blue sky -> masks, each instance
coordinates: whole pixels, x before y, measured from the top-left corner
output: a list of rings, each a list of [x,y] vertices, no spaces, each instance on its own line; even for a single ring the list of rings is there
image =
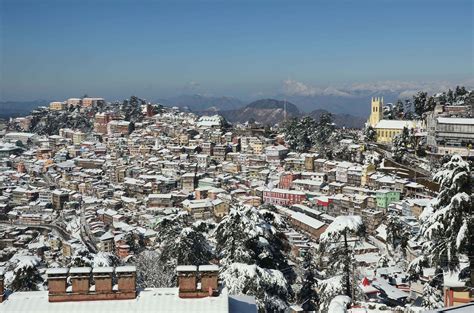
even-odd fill
[[[70,96],[90,95],[118,99],[134,94],[152,99],[186,93],[199,93],[245,97],[280,93],[285,80],[292,80],[315,86],[323,86],[384,81],[461,81],[473,78],[473,5],[471,0],[343,1],[266,1],[262,0],[244,1],[149,1],[9,0],[0,0],[0,57],[0,100],[59,99]]]

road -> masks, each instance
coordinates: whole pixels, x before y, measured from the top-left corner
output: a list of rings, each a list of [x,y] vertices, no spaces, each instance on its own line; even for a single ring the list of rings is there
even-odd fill
[[[95,237],[91,234],[90,229],[88,223],[85,218],[83,205],[81,205],[80,213],[81,227],[80,235],[82,240],[86,245],[90,252],[97,253],[98,249],[95,241]]]
[[[407,176],[412,180],[423,185],[427,188],[433,192],[438,192],[440,186],[432,180],[432,173],[416,166],[411,165],[407,165],[401,164],[394,160],[390,151],[388,151],[386,146],[378,144],[374,149],[374,150],[382,155],[387,163],[386,166],[391,167],[397,167],[407,172]],[[412,164],[416,164],[417,160],[407,154],[407,158],[409,159]]]
[[[68,241],[72,238],[70,234],[63,228],[55,224],[28,224],[17,222],[12,223],[4,222],[0,222],[0,225],[11,226],[21,226],[30,228],[45,229],[52,231],[59,236],[62,240],[67,241]]]

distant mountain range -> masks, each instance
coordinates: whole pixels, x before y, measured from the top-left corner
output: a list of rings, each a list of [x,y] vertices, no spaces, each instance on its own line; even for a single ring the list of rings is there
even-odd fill
[[[283,122],[285,118],[285,106],[286,108],[286,118],[301,117],[307,115],[319,120],[321,114],[329,111],[320,109],[315,110],[309,113],[304,113],[300,111],[296,105],[290,102],[273,99],[262,99],[253,102],[241,108],[233,110],[223,110],[217,112],[213,110],[196,111],[197,114],[206,115],[218,113],[231,122],[241,122],[254,121],[266,125],[272,125]],[[334,121],[338,127],[361,128],[366,120],[366,118],[351,115],[345,113],[341,114],[333,113]]]
[[[11,117],[16,117],[28,115],[31,111],[40,106],[48,105],[50,101],[48,100],[37,100],[33,101],[0,101],[0,118],[7,119]]]
[[[193,95],[182,95],[165,99],[157,99],[156,102],[160,103],[167,106],[176,106],[181,108],[185,108],[191,111],[214,111],[231,110],[244,106],[242,105],[246,104],[239,99],[232,97],[217,97],[207,96],[197,94]]]
[[[238,122],[255,121],[264,124],[272,125],[277,123],[281,123],[285,118],[285,101],[273,99],[262,99],[254,101],[246,105],[239,99],[232,97],[212,97],[201,95],[183,95],[171,98],[155,100],[160,103],[166,106],[176,106],[189,111],[202,115],[220,114],[231,122]],[[318,119],[323,112],[329,112],[333,113],[336,124],[341,127],[359,128],[364,125],[367,108],[362,108],[362,106],[370,107],[366,98],[360,100],[360,105],[355,105],[351,106],[342,102],[338,105],[337,99],[330,97],[331,101],[321,102],[327,105],[317,105],[315,101],[323,101],[318,97],[288,97],[290,101],[286,101],[286,118],[299,117],[304,115],[308,115]],[[39,106],[47,105],[51,101],[45,100],[39,100],[35,101],[8,101],[0,102],[0,118],[8,119],[8,118],[28,115],[31,111]],[[300,110],[301,105],[295,105],[290,99],[297,98],[306,110]],[[349,112],[355,111],[360,113],[363,109],[363,114],[350,114]],[[353,110],[348,110],[350,106]]]

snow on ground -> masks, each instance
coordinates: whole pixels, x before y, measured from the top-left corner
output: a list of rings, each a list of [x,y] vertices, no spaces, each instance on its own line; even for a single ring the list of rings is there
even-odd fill
[[[351,298],[347,296],[341,295],[334,297],[331,301],[329,305],[328,312],[335,313],[343,313],[347,312],[347,305],[351,302]]]

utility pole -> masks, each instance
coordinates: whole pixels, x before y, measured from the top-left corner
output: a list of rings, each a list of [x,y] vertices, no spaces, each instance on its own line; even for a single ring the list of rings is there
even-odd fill
[[[286,124],[287,118],[287,108],[286,97],[284,100],[284,121]]]

